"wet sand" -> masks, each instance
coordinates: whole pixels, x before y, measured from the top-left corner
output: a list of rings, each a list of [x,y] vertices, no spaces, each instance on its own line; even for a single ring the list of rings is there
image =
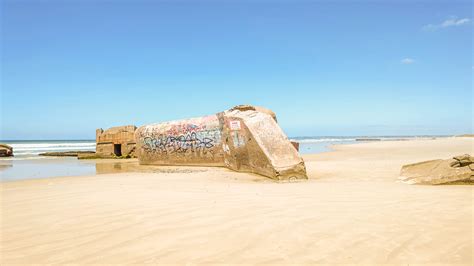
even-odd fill
[[[336,146],[333,152],[304,156],[310,179],[304,182],[276,183],[256,175],[238,173],[222,168],[192,167],[166,167],[130,170],[134,172],[72,177],[27,180],[1,183],[1,231],[0,264],[5,265],[17,263],[82,263],[159,263],[302,264],[326,263],[401,264],[450,264],[473,265],[473,206],[474,186],[466,185],[432,186],[408,185],[396,182],[401,165],[430,159],[445,158],[464,153],[473,153],[474,138],[451,138],[449,139],[375,142]]]

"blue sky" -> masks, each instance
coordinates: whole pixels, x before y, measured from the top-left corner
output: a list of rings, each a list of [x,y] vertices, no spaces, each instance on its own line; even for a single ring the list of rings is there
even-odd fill
[[[1,116],[0,139],[93,139],[97,128],[128,124],[144,124],[216,113],[238,104],[252,104],[268,107],[276,112],[281,126],[289,136],[451,134],[472,133],[473,118],[472,1],[464,1],[290,1],[142,1],[8,1],[2,1]]]

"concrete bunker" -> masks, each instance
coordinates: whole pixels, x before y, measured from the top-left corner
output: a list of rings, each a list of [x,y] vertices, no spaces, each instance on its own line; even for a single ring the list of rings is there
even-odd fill
[[[120,156],[134,157],[135,149],[135,140],[134,133],[137,128],[133,125],[123,126],[113,127],[106,130],[100,129],[102,128],[96,130],[96,154],[101,157],[122,157]]]
[[[208,116],[148,125],[138,128],[135,133],[136,151],[140,164],[163,165],[186,165],[219,166],[227,167],[236,171],[256,173],[276,180],[293,179],[307,179],[306,171],[303,159],[299,156],[298,152],[278,125],[275,114],[268,109],[246,105],[241,105],[220,113]]]

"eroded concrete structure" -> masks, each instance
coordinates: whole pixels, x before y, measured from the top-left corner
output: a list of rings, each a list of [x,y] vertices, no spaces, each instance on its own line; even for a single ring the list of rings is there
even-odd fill
[[[413,164],[405,165],[402,167],[399,179],[403,182],[409,184],[429,184],[434,185],[445,184],[455,182],[474,182],[474,157],[467,154],[464,155],[456,156],[451,159],[445,160],[440,159],[421,162]]]
[[[213,115],[202,117],[142,126],[136,130],[135,137],[137,145],[136,151],[140,164],[167,165],[186,165],[223,166],[238,171],[255,173],[275,179],[282,180],[291,178],[302,179],[307,179],[304,162],[277,123],[275,114],[271,111],[264,108],[245,105],[235,107],[229,110]]]
[[[0,144],[0,157],[8,157],[13,156],[13,148],[10,146],[6,144]]]
[[[102,128],[96,130],[96,154],[101,157],[119,157],[123,156],[128,157],[134,157],[135,148],[135,144],[136,144],[134,135],[137,127],[133,125],[123,126],[113,127],[106,130],[100,129]]]

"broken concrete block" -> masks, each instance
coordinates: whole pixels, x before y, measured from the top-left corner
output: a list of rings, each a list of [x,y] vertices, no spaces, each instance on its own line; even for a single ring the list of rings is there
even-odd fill
[[[0,144],[0,157],[8,157],[13,156],[13,148],[10,146],[6,144]]]
[[[459,181],[470,181],[474,175],[473,168],[471,162],[467,165],[461,163],[460,158],[464,161],[464,157],[454,157],[454,159],[442,160],[436,160],[426,161],[418,163],[406,165],[402,167],[399,179],[403,182],[410,184],[431,184],[433,185],[449,183]]]

